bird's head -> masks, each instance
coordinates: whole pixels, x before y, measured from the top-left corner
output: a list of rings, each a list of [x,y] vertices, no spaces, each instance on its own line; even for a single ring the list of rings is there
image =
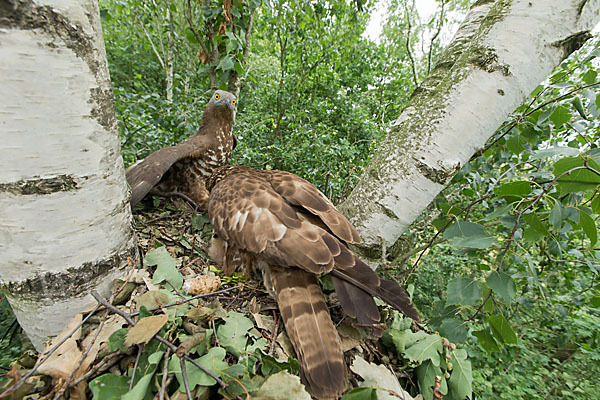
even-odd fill
[[[232,114],[234,118],[237,110],[237,99],[232,93],[222,90],[216,90],[213,95],[206,108],[210,108],[218,113]]]

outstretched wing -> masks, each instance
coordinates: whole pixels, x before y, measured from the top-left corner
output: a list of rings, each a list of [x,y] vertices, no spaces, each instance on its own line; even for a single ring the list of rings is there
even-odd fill
[[[151,154],[147,157],[126,169],[126,178],[131,190],[131,198],[130,203],[132,208],[142,200],[153,187],[158,184],[165,173],[178,161],[187,157],[192,153],[201,153],[205,151],[209,144],[206,136],[197,134],[178,144],[161,149]]]

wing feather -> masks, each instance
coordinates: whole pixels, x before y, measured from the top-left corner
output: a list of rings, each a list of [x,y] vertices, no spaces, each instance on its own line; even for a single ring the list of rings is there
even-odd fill
[[[277,192],[290,203],[304,208],[313,214],[318,215],[327,226],[337,237],[346,242],[351,243],[361,243],[362,241],[357,231],[343,214],[338,211],[328,198],[309,182],[293,174],[283,171],[269,171],[270,182],[274,190]]]
[[[204,152],[208,147],[209,142],[205,135],[197,134],[176,145],[160,149],[137,163],[126,169],[126,179],[131,190],[131,198],[130,203],[132,208],[146,196],[151,189],[158,184],[166,172],[177,162],[187,157],[194,152]]]

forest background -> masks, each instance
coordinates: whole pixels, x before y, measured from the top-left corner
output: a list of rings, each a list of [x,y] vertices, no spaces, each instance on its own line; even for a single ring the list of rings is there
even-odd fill
[[[600,390],[596,377],[600,372],[600,255],[596,222],[600,213],[600,171],[598,164],[600,98],[597,94],[599,41],[593,37],[583,48],[564,61],[465,166],[384,258],[380,271],[406,284],[429,327],[465,350],[471,367],[462,371],[473,390],[473,398],[542,399],[595,399]],[[239,105],[234,130],[239,142],[231,163],[291,171],[312,182],[338,204],[349,194],[386,131],[430,70],[469,7],[469,1],[452,0],[437,2],[435,11],[420,16],[415,0],[359,1],[276,1],[100,0],[100,9],[126,167],[159,148],[174,144],[196,132],[207,99],[216,87],[239,92]],[[453,367],[431,364],[433,359],[405,359],[398,366],[429,368],[442,375]],[[378,36],[366,33],[375,13],[383,28]],[[14,347],[2,353],[8,359],[19,351]],[[398,345],[392,332],[387,337],[392,346]],[[568,175],[564,172],[586,166]]]

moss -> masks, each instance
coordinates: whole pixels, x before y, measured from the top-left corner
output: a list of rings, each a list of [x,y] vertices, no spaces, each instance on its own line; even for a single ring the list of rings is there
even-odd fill
[[[77,190],[79,180],[70,175],[60,175],[52,178],[41,178],[25,180],[10,183],[0,184],[0,192],[6,192],[18,195],[42,195],[65,191]]]

